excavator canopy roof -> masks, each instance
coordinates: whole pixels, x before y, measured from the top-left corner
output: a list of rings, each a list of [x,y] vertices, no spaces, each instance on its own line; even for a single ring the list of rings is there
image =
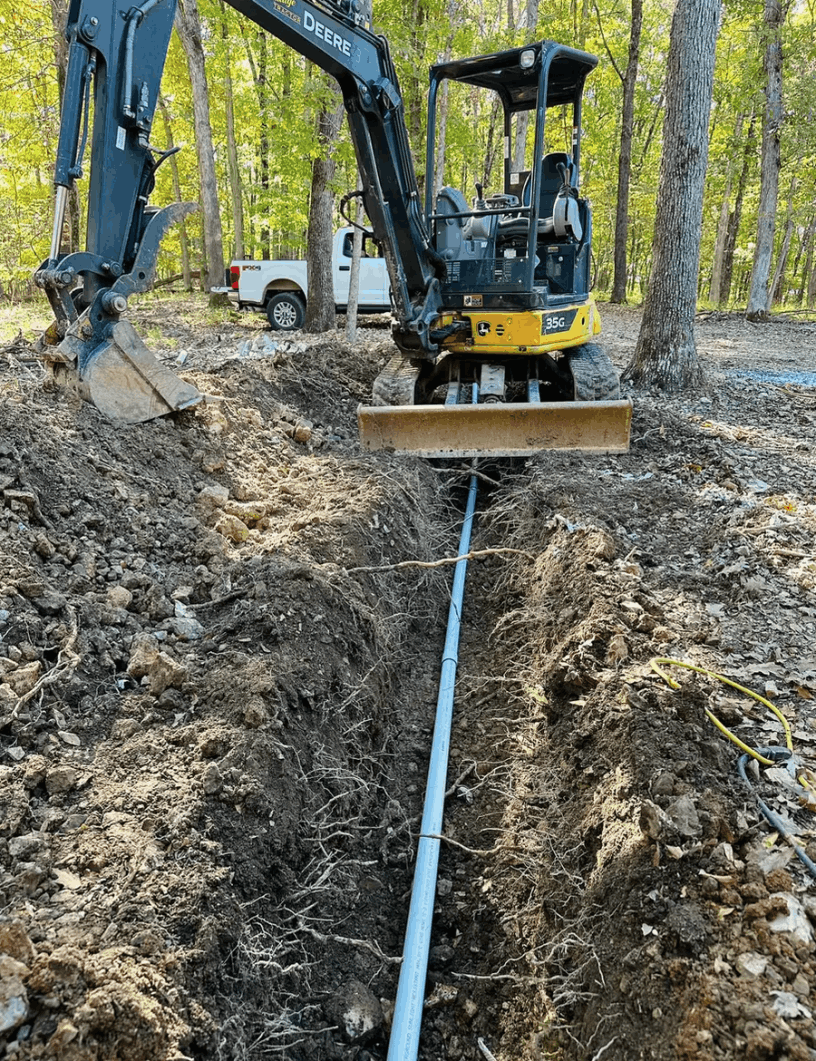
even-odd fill
[[[531,109],[537,105],[537,93],[540,80],[542,63],[546,66],[547,82],[546,107],[573,103],[581,94],[586,77],[597,66],[598,59],[594,55],[545,40],[530,45],[489,55],[437,64],[431,67],[431,81],[450,79],[493,90],[501,96],[507,109],[511,111]],[[531,51],[535,52],[535,62],[523,68],[520,56]]]

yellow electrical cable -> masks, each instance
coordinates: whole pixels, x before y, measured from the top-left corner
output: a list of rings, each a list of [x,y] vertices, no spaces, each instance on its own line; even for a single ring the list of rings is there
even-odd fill
[[[766,706],[782,724],[784,730],[786,747],[793,755],[793,744],[790,724],[780,710],[768,699],[712,670],[675,659],[664,657],[655,657],[650,662],[652,669],[674,690],[680,689],[680,684],[662,670],[660,665],[684,668],[713,678],[741,692]],[[704,712],[709,719],[728,739],[761,764],[767,766],[774,765],[774,760],[769,759],[747,745],[728,729],[707,707]],[[801,784],[807,788],[807,781],[804,777],[799,779]]]
[[[780,710],[766,698],[712,670],[668,657],[655,657],[650,662],[652,669],[674,690],[681,689],[680,684],[661,669],[661,665],[684,668],[713,678],[733,688],[766,706],[781,723],[784,730],[786,747],[791,756],[791,762],[795,762],[791,726]],[[765,766],[775,765],[776,761],[769,759],[747,745],[728,729],[707,707],[704,712],[717,729],[745,753]],[[791,845],[812,876],[816,877],[816,868],[803,850],[786,831],[778,816],[771,817],[771,813],[762,800],[757,800],[765,815]],[[795,778],[802,787],[803,793],[799,798],[804,805],[812,811],[816,810],[813,790],[816,786],[816,773],[805,767]]]

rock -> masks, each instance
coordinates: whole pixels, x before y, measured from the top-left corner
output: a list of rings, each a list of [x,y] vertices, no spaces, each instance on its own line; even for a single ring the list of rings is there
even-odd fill
[[[60,1056],[61,1050],[79,1036],[79,1030],[69,1018],[63,1018],[59,1023],[56,1030],[50,1038],[48,1044],[48,1048],[54,1057]]]
[[[28,966],[35,958],[35,949],[25,930],[22,921],[12,918],[2,918],[0,922],[0,954],[5,954]]]
[[[5,681],[19,698],[32,691],[40,677],[42,666],[39,661],[35,661],[27,665],[18,667],[16,670],[6,675]]]
[[[33,603],[40,614],[46,616],[55,616],[60,614],[67,606],[67,599],[62,593],[50,592],[34,599]]]
[[[702,832],[701,826],[694,803],[690,796],[684,795],[675,800],[667,809],[668,814],[678,832],[684,837],[693,838],[700,836]]]
[[[807,943],[813,941],[813,928],[808,918],[803,904],[794,895],[787,893],[779,893],[771,896],[771,900],[783,900],[787,907],[787,912],[778,914],[769,924],[772,931],[777,932],[789,932],[798,942]]]
[[[606,661],[607,665],[612,666],[628,657],[629,651],[626,640],[622,633],[618,632],[611,637],[608,646],[606,656]]]
[[[133,594],[123,586],[112,586],[108,588],[106,596],[108,605],[114,608],[127,610],[130,606],[133,600]]]
[[[656,840],[660,837],[661,829],[661,818],[660,809],[653,803],[647,800],[641,805],[639,823],[641,830],[648,838]]]
[[[43,755],[31,755],[27,761],[24,769],[23,780],[26,789],[32,790],[44,781],[48,770],[48,761]]]
[[[51,542],[45,534],[41,533],[35,536],[34,543],[34,551],[40,556],[45,559],[51,559],[54,555],[56,550]]]
[[[707,928],[705,916],[701,909],[695,904],[690,902],[683,902],[673,907],[666,918],[665,924],[668,931],[674,935],[679,949],[698,957],[705,947],[707,939]]]
[[[225,487],[218,485],[204,487],[199,493],[197,500],[198,505],[205,514],[212,514],[217,510],[222,509],[229,499],[229,490]]]
[[[222,790],[224,782],[223,777],[219,768],[216,763],[209,763],[205,769],[203,775],[203,788],[205,795],[214,795]]]
[[[249,529],[245,523],[238,517],[224,512],[217,520],[214,525],[214,529],[224,537],[236,543],[245,542],[249,535]]]
[[[187,669],[182,665],[178,663],[165,653],[160,652],[148,675],[148,690],[152,696],[159,697],[169,687],[180,688],[187,676]]]
[[[469,1022],[473,1020],[479,1010],[478,1004],[472,999],[466,996],[460,1000],[458,1004],[465,1020]]]
[[[29,833],[10,838],[8,842],[9,853],[14,859],[29,860],[38,855],[44,850],[48,850],[48,841],[42,833]]]
[[[45,776],[45,786],[50,796],[70,791],[77,786],[77,771],[71,767],[60,765],[52,768],[48,770]]]
[[[19,894],[30,896],[40,887],[47,875],[47,871],[45,867],[35,862],[20,862],[17,866],[18,871],[14,877],[15,889]]]
[[[26,965],[7,954],[1,954],[0,959],[0,1032],[5,1032],[20,1026],[28,1017],[28,1000],[23,978],[30,971]]]
[[[259,697],[252,697],[247,703],[244,709],[243,718],[246,725],[252,728],[258,728],[264,725],[268,720],[268,714],[263,700]]]
[[[159,643],[153,635],[137,634],[133,641],[127,671],[130,676],[137,679],[148,677],[148,690],[152,696],[159,697],[169,687],[179,688],[187,676],[187,669],[159,649]]]
[[[659,773],[652,785],[652,792],[655,797],[669,797],[674,794],[674,789],[676,781],[674,775],[669,772],[664,770]]]
[[[175,615],[170,624],[176,635],[187,640],[199,640],[204,634],[204,627],[195,617],[190,608],[177,600],[174,605]]]
[[[349,1043],[355,1045],[364,1045],[374,1038],[383,1024],[384,1017],[381,1002],[363,982],[353,980],[343,985],[324,1005],[327,1018],[333,1024],[339,1026],[344,1039]]]
[[[793,1019],[801,1017],[810,1019],[812,1015],[811,1011],[807,1006],[803,1005],[799,998],[792,992],[775,990],[770,993],[775,997],[772,1006],[773,1011],[779,1016],[788,1019]]]
[[[27,792],[21,783],[13,782],[3,779],[0,785],[0,835],[12,836],[18,831],[29,814],[29,798]]]
[[[126,740],[135,734],[141,731],[142,727],[136,719],[127,718],[117,720],[112,726],[110,735],[112,740]]]
[[[310,440],[312,436],[312,425],[307,421],[298,421],[294,427],[293,436],[295,442],[304,443]]]
[[[762,976],[768,964],[767,958],[755,952],[748,952],[738,955],[736,961],[736,967],[742,975],[751,979],[755,979]]]
[[[268,512],[269,506],[265,503],[257,501],[237,502],[239,501],[230,501],[225,507],[225,512],[238,517],[247,525],[256,524],[263,519]]]
[[[139,679],[147,674],[159,654],[159,644],[156,638],[149,634],[141,633],[135,636],[131,645],[130,656],[127,669],[127,673],[135,679]]]

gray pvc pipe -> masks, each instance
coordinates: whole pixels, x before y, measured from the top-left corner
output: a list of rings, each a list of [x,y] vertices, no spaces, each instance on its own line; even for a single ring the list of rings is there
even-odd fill
[[[387,1061],[414,1061],[418,1052],[436,886],[440,841],[431,837],[441,835],[442,826],[462,609],[467,563],[477,491],[477,476],[472,474],[455,568],[441,672],[434,731],[412,893]]]

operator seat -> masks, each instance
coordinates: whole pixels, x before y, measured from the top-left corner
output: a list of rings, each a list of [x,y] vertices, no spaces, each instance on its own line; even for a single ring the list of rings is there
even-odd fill
[[[460,216],[444,216],[457,214],[461,215],[470,213],[472,209],[461,191],[449,186],[444,186],[437,195],[435,213],[439,216],[436,223],[436,251],[447,260],[456,260],[463,258],[474,260],[486,258],[488,252],[489,228],[484,222],[488,219]]]
[[[571,238],[577,242],[581,240],[583,232],[576,191],[571,185],[573,162],[566,152],[552,152],[542,158],[541,185],[539,199],[539,218],[537,228],[537,238],[562,240]],[[526,235],[529,229],[529,217],[510,217],[499,222],[499,238]],[[525,181],[521,196],[522,205],[529,206],[531,201],[532,172]]]

